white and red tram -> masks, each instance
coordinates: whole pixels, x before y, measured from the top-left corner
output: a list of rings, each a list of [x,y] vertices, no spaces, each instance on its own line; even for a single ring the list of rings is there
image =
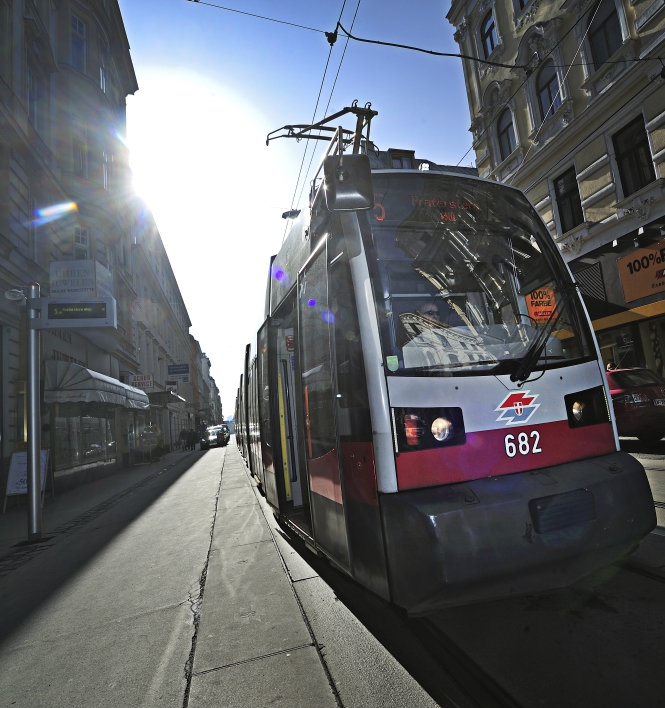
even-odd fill
[[[379,155],[327,156],[325,183],[312,196],[310,209],[299,214],[270,267],[264,322],[247,350],[237,404],[237,444],[280,520],[363,585],[417,615],[442,607],[564,586],[630,552],[656,524],[654,503],[642,465],[620,450],[602,363],[584,305],[569,272],[538,214],[519,190],[454,171],[386,169]],[[369,178],[374,200],[359,198]],[[344,182],[351,185],[351,198],[345,201]]]

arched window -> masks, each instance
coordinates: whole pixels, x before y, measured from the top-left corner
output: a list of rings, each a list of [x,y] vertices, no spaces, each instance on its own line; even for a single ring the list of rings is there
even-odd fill
[[[562,104],[559,84],[556,70],[552,61],[548,61],[543,66],[538,76],[536,86],[541,115],[541,119],[544,121],[550,118]]]
[[[485,18],[481,26],[481,39],[484,52],[485,58],[489,57],[498,43],[494,19],[492,11],[490,11]]]
[[[499,118],[497,126],[497,130],[500,149],[501,159],[503,161],[513,152],[516,146],[516,141],[510,108],[506,108],[502,113]]]
[[[621,47],[623,40],[620,24],[614,0],[602,0],[590,16],[593,20],[589,27],[589,38],[595,69],[599,68]]]

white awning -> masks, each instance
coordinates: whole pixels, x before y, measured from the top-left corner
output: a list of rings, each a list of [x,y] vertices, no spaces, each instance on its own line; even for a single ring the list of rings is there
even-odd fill
[[[45,366],[45,384],[44,399],[45,403],[92,402],[97,402],[137,409],[147,410],[149,406],[148,396],[142,390],[132,387],[117,380],[74,363],[57,361],[46,361]]]

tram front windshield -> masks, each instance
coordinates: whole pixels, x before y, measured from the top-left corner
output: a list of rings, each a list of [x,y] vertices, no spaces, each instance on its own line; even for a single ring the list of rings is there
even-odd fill
[[[395,375],[426,373],[432,375],[512,373],[525,358],[534,358],[533,369],[565,365],[591,356],[588,328],[572,281],[544,225],[525,197],[516,190],[499,185],[462,177],[412,174],[374,174],[375,209],[368,213],[372,235],[372,266],[386,370]]]

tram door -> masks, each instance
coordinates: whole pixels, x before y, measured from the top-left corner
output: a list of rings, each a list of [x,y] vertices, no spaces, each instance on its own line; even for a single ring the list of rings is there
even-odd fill
[[[350,564],[340,465],[340,448],[338,438],[336,408],[336,391],[332,349],[334,315],[329,308],[327,261],[327,246],[324,242],[319,252],[300,274],[298,285],[300,329],[301,403],[304,420],[304,444],[311,499],[311,510],[315,540],[337,563],[348,569]]]
[[[279,428],[279,440],[275,437],[275,444],[280,446],[282,474],[286,501],[292,505],[292,512],[288,515],[297,524],[299,511],[304,506],[308,506],[309,496],[306,481],[300,469],[298,456],[299,444],[296,403],[296,379],[299,369],[299,358],[297,348],[297,310],[294,296],[293,300],[285,305],[291,309],[287,315],[277,319],[279,323],[276,329],[276,363],[277,397]],[[311,533],[309,518],[303,515],[306,532]]]

